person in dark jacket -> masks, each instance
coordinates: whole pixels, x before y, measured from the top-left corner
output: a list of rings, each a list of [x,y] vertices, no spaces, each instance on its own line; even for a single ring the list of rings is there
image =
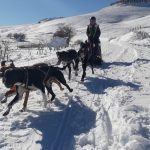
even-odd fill
[[[87,33],[89,43],[90,43],[93,55],[100,58],[102,60],[101,52],[100,39],[99,40],[101,33],[101,31],[99,26],[96,22],[96,16],[95,18],[94,16],[90,18],[90,23],[87,28],[86,35]]]

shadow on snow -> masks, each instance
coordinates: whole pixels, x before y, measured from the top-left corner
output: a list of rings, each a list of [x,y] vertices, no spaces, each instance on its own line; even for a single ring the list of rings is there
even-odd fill
[[[139,58],[134,61],[132,62],[104,62],[100,67],[101,69],[110,69],[113,65],[116,66],[130,66],[136,62],[139,63],[144,63],[142,64],[149,63],[150,61],[149,59],[141,59]],[[99,67],[98,67],[98,68],[99,68]]]
[[[125,82],[121,80],[117,80],[109,78],[102,78],[102,79],[97,77],[93,78],[94,77],[87,77],[86,81],[84,82],[84,86],[86,86],[87,90],[94,94],[102,94],[106,92],[104,92],[107,88],[112,87],[112,88],[118,86],[128,86],[134,90],[138,90],[140,87],[140,85],[132,83],[133,82]]]

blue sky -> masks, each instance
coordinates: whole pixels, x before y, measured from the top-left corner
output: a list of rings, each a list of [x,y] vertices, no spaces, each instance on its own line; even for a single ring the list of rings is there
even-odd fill
[[[40,19],[52,17],[62,16],[66,17],[67,16],[72,16],[86,13],[95,11],[100,9],[106,6],[115,1],[116,0],[0,0],[0,25],[6,25],[21,24],[34,23],[39,21]]]

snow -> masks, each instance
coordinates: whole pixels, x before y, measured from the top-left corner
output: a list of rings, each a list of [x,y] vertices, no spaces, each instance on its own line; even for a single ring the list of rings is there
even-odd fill
[[[61,47],[67,47],[67,40],[64,38],[57,37],[53,38],[48,44],[48,47],[53,47],[57,49],[59,49]]]
[[[84,83],[79,83],[82,73],[80,65],[79,77],[75,77],[73,72],[71,81],[66,80],[70,86],[74,89],[73,93],[69,93],[66,89],[62,92],[54,83],[53,88],[56,94],[56,100],[46,109],[42,108],[43,102],[40,91],[31,92],[29,98],[28,107],[27,111],[23,113],[19,112],[22,106],[23,101],[19,101],[12,109],[10,113],[7,117],[0,116],[0,149],[5,150],[31,150],[35,149],[52,150],[136,150],[150,150],[150,79],[149,75],[150,61],[150,52],[149,50],[150,38],[141,39],[137,38],[137,32],[141,31],[146,32],[150,35],[150,28],[149,24],[150,18],[150,8],[146,7],[114,5],[93,13],[84,15],[65,18],[37,24],[4,27],[0,27],[1,37],[5,38],[8,33],[22,32],[27,34],[27,38],[31,43],[41,39],[49,41],[53,35],[47,33],[54,33],[61,23],[70,24],[74,26],[77,32],[76,36],[73,38],[72,43],[79,39],[86,40],[85,30],[90,16],[95,15],[98,19],[102,32],[101,40],[102,46],[102,54],[105,62],[102,66],[94,68],[95,74],[93,75],[90,68],[87,68],[87,76]],[[44,49],[43,53],[39,54],[37,49],[15,49],[16,45],[12,44],[13,49],[9,57],[13,59],[16,66],[32,65],[33,63],[45,62],[49,64],[56,64],[57,58],[54,50]],[[2,98],[6,90],[7,90],[0,81],[0,98]],[[1,114],[6,110],[6,104],[0,104],[0,110]],[[68,71],[63,71],[67,80]],[[9,98],[7,103],[14,97]],[[73,48],[78,49],[78,45]],[[62,48],[65,50],[70,48]]]

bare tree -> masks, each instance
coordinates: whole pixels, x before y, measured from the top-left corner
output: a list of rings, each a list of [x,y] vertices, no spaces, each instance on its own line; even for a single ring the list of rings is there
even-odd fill
[[[2,46],[0,44],[0,61],[2,58],[3,52],[2,54],[3,50],[2,52]]]
[[[56,37],[67,38],[67,41],[68,47],[71,40],[75,35],[75,29],[72,27],[68,25],[61,25],[63,26],[59,26],[58,30],[55,32],[53,36]]]
[[[10,45],[9,41],[2,41],[3,48],[3,50],[1,45],[0,47],[1,60],[7,59],[8,61],[9,57],[8,55],[9,53],[9,43]]]
[[[14,39],[15,39],[19,42],[24,42],[26,37],[27,36],[23,33],[16,33],[13,35]]]
[[[41,40],[40,42],[39,40],[38,46],[38,50],[40,55],[44,53],[43,52],[45,45],[43,40]]]
[[[13,34],[11,33],[10,33],[6,36],[11,39],[13,38]]]

